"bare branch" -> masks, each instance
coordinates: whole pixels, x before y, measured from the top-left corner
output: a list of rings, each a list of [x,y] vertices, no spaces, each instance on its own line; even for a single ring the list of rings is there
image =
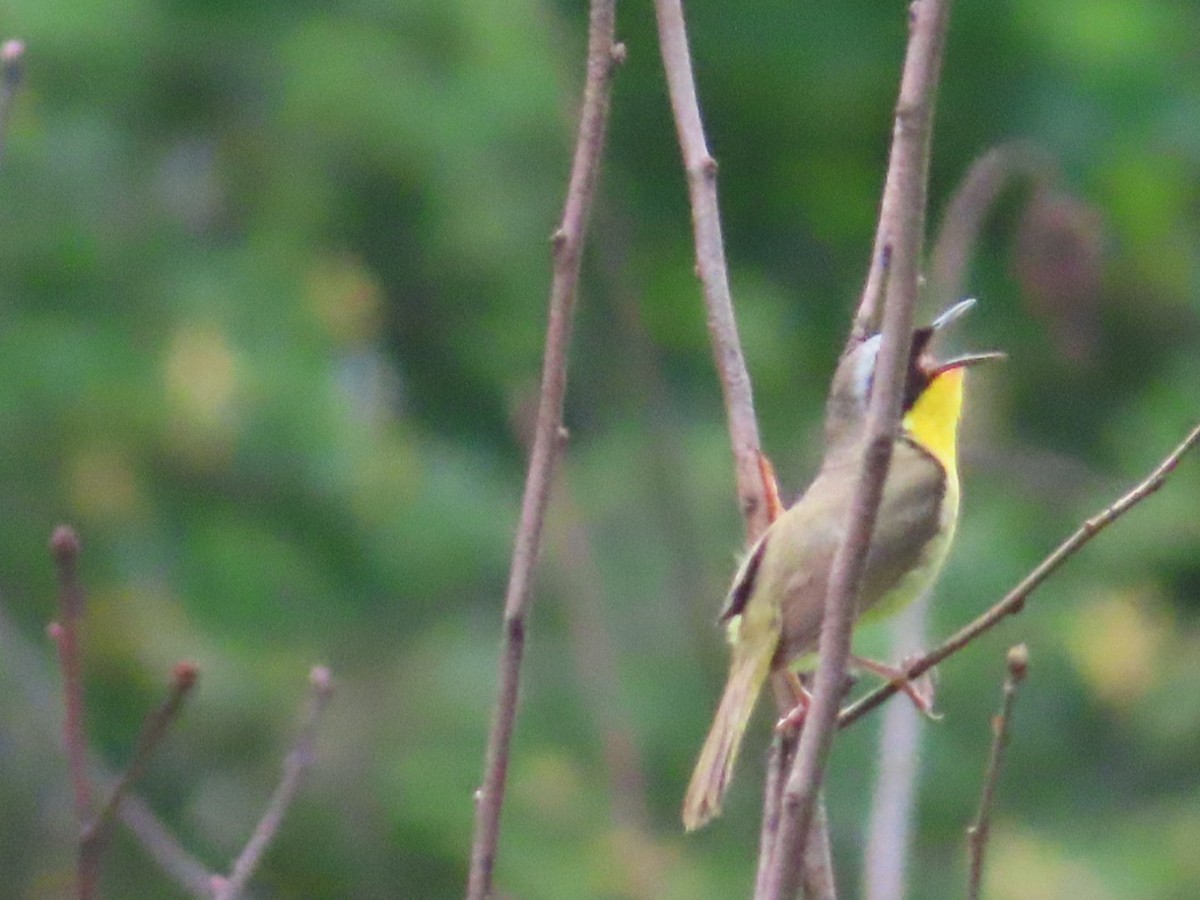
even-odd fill
[[[235,861],[228,878],[213,877],[214,900],[237,900],[257,868],[263,855],[277,833],[288,810],[292,805],[305,774],[315,758],[315,739],[321,716],[333,692],[333,682],[329,669],[317,665],[310,672],[310,697],[295,744],[285,759],[283,775],[262,817],[241,853]]]
[[[1012,710],[1019,686],[1026,676],[1028,669],[1028,650],[1023,643],[1009,649],[1006,660],[1006,676],[1004,681],[1001,711],[992,721],[993,739],[985,774],[979,807],[975,822],[966,830],[969,850],[968,900],[978,900],[982,879],[983,866],[990,829],[990,816],[1007,743]]]
[[[697,274],[700,279],[716,366],[722,389],[733,452],[736,488],[749,545],[769,526],[772,516],[772,485],[767,485],[762,468],[763,461],[751,387],[734,316],[720,220],[716,178],[718,165],[707,149],[697,96],[681,0],[655,0],[659,34],[659,44],[688,185],[693,224]],[[775,784],[782,785],[782,778],[772,783],[770,774],[764,797],[764,838],[777,826]],[[833,885],[832,870],[807,872],[807,881]],[[770,843],[761,848],[758,883],[769,859]],[[805,865],[821,863],[821,856],[806,857]],[[828,847],[828,835],[823,833],[818,838]]]
[[[57,739],[59,723],[54,712],[53,689],[41,655],[0,608],[0,661],[12,673],[11,681],[24,696],[25,713],[20,720],[32,726],[39,740]],[[118,808],[118,817],[134,834],[165,874],[191,895],[200,898],[211,898],[211,876],[206,868],[183,848],[165,825],[140,798],[129,793]],[[91,780],[95,783],[115,781],[117,777],[97,760],[90,765]]]
[[[204,900],[212,897],[212,873],[188,852],[140,797],[130,794],[124,798],[118,809],[118,816],[123,824],[134,834],[142,846],[160,867],[164,873],[192,896]]]
[[[661,55],[687,177],[696,251],[696,268],[702,287],[709,331],[726,408],[733,449],[737,493],[746,525],[748,543],[756,539],[769,524],[763,485],[759,470],[760,444],[751,387],[737,331],[727,273],[716,186],[717,165],[707,148],[696,92],[681,0],[655,0]]]
[[[130,789],[141,777],[146,766],[194,685],[198,675],[197,666],[188,662],[181,662],[175,666],[168,695],[160,706],[148,715],[136,743],[130,763],[118,780],[109,798],[95,818],[84,828],[81,837],[80,855],[81,871],[86,872],[90,883],[94,885],[98,882],[104,855],[111,840],[117,819],[117,812]]]
[[[91,789],[87,758],[87,741],[83,695],[83,680],[79,630],[85,606],[85,596],[78,577],[79,537],[70,526],[58,526],[51,536],[50,549],[56,565],[58,580],[59,621],[50,624],[49,633],[57,644],[63,683],[65,714],[63,728],[63,739],[72,781],[75,812],[81,842],[77,856],[78,900],[88,900],[95,894],[96,886],[93,872],[87,867],[82,842],[90,815]]]
[[[470,900],[486,900],[491,892],[511,740],[515,722],[520,669],[523,656],[526,614],[540,545],[544,516],[557,456],[560,452],[568,348],[585,231],[598,177],[607,125],[612,75],[624,54],[624,47],[615,43],[615,0],[592,0],[589,23],[587,74],[578,136],[562,221],[553,238],[553,272],[543,370],[534,438],[505,601],[504,622],[496,701],[486,750],[482,783],[476,794],[476,810],[467,895]]]
[[[1026,599],[1056,570],[1099,533],[1135,506],[1160,489],[1185,454],[1200,441],[1200,425],[1197,425],[1146,478],[1104,510],[1087,520],[1003,598],[987,611],[936,648],[905,667],[904,672],[909,679],[917,677],[959,651],[1007,617],[1020,612],[1024,607]],[[898,689],[889,682],[844,709],[838,717],[839,729],[848,726],[889,699]]]
[[[894,224],[880,221],[889,263],[882,341],[866,423],[866,439],[862,464],[850,505],[846,531],[833,560],[819,643],[813,696],[786,787],[767,897],[777,900],[793,897],[835,728],[854,621],[853,612],[893,447],[918,287],[925,217],[926,184],[934,104],[949,11],[949,0],[921,0],[910,7],[910,38],[901,82],[888,180],[894,191]]]

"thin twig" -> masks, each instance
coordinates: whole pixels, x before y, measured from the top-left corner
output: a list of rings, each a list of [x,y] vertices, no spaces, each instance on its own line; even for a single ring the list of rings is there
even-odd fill
[[[111,840],[117,819],[117,812],[132,786],[141,778],[146,766],[194,685],[198,675],[198,668],[191,662],[181,662],[174,667],[168,695],[160,706],[148,715],[138,738],[129,764],[119,778],[108,799],[94,819],[84,828],[81,838],[81,866],[88,873],[90,882],[94,884],[98,881],[104,854]]]
[[[2,162],[6,147],[8,128],[14,98],[23,78],[25,45],[21,40],[11,39],[0,46],[0,160]]]
[[[917,677],[959,651],[1007,617],[1020,612],[1024,607],[1026,599],[1058,568],[1100,532],[1139,503],[1160,489],[1185,454],[1200,441],[1200,425],[1197,425],[1145,479],[1107,508],[1087,520],[994,606],[933,650],[904,667],[904,673],[910,680]],[[839,729],[853,723],[894,695],[899,688],[889,682],[842,710],[838,718]]]
[[[854,608],[893,447],[900,408],[902,384],[911,338],[913,312],[917,296],[925,217],[926,186],[934,103],[950,6],[949,0],[923,0],[910,6],[910,39],[901,81],[888,179],[896,185],[896,231],[884,243],[890,250],[882,340],[867,417],[863,459],[851,501],[844,538],[840,542],[832,564],[818,648],[818,665],[814,680],[814,693],[785,790],[767,898],[784,900],[795,895],[822,778],[834,734],[854,620]]]
[[[728,280],[717,193],[717,163],[708,150],[699,107],[681,0],[655,0],[660,50],[687,179],[696,253],[696,271],[701,283],[711,343],[723,394],[734,459],[735,483],[749,546],[770,524],[771,506],[760,468],[762,455],[751,385],[739,339]],[[764,795],[764,839],[777,825],[775,784],[782,785],[782,778],[772,783],[770,773]],[[833,885],[832,871],[806,873],[806,881]],[[768,840],[760,856],[759,874],[763,873],[772,842]],[[815,854],[804,863],[821,861]],[[828,846],[827,833],[818,837]],[[783,696],[777,686],[776,697]]]
[[[696,252],[696,268],[702,287],[711,341],[724,398],[734,457],[736,485],[749,543],[756,539],[768,526],[768,514],[759,467],[760,444],[749,376],[741,349],[729,287],[716,187],[717,163],[708,150],[702,124],[687,39],[683,9],[680,0],[655,0],[660,50],[688,183]]]
[[[322,666],[315,666],[310,673],[310,698],[295,743],[285,759],[283,775],[263,815],[240,854],[235,861],[227,878],[214,877],[213,900],[237,900],[256,870],[262,857],[277,833],[288,810],[294,801],[305,774],[315,758],[315,745],[316,735],[322,714],[333,692],[333,680],[329,670]]]
[[[78,895],[81,900],[88,900],[94,895],[96,886],[92,874],[85,864],[82,841],[90,815],[91,789],[87,758],[87,741],[83,695],[83,680],[79,630],[85,606],[85,596],[78,577],[79,537],[70,526],[58,526],[51,536],[50,549],[57,569],[59,620],[51,624],[49,630],[58,648],[64,695],[65,714],[63,728],[63,738],[72,780],[75,812],[81,842],[77,856]]]
[[[1024,644],[1018,644],[1008,650],[1001,709],[992,722],[993,738],[983,784],[979,808],[975,821],[967,830],[968,851],[969,855],[968,900],[977,900],[981,886],[983,866],[990,829],[990,821],[995,791],[1003,764],[1004,754],[1007,744],[1012,711],[1017,692],[1028,671],[1028,650]]]
[[[612,77],[624,54],[624,47],[615,43],[615,0],[592,0],[589,21],[587,73],[579,130],[561,225],[553,236],[553,273],[542,378],[533,444],[505,600],[504,623],[496,699],[485,756],[483,779],[476,795],[476,809],[467,894],[468,900],[485,900],[491,893],[510,748],[515,722],[520,670],[523,655],[526,615],[540,544],[544,515],[560,445],[568,347],[584,237],[597,181],[607,127]]]
[[[54,713],[53,689],[41,655],[21,633],[0,607],[0,661],[10,673],[12,682],[24,696],[25,713],[19,720],[33,727],[38,740],[56,740],[59,735],[59,724]],[[185,850],[167,827],[139,797],[128,793],[118,810],[118,816],[170,879],[195,898],[211,898],[211,875],[203,864]],[[115,782],[117,777],[90,753],[94,760],[90,767],[91,781],[97,784]]]
[[[131,793],[125,797],[118,810],[118,816],[123,824],[135,835],[141,845],[167,876],[192,896],[204,900],[212,897],[212,873],[183,847],[176,838],[142,799]]]

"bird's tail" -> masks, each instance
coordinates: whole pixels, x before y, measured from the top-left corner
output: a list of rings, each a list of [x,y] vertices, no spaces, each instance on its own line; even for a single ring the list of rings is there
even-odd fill
[[[711,728],[703,746],[684,799],[682,817],[685,830],[691,831],[701,827],[720,813],[722,800],[731,778],[741,741],[770,668],[773,646],[765,648],[747,646],[735,649],[728,680]]]

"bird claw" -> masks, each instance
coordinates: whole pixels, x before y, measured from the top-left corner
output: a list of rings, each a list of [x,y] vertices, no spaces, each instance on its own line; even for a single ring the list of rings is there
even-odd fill
[[[934,705],[936,682],[935,670],[931,669],[914,678],[910,678],[907,673],[909,667],[918,657],[905,657],[900,666],[896,667],[859,657],[853,657],[853,663],[881,677],[910,699],[916,709],[931,721],[940,721],[944,715],[935,711]]]

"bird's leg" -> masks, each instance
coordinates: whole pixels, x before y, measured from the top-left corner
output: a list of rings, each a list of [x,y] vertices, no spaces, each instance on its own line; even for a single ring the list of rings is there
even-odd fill
[[[802,726],[811,701],[811,696],[798,674],[789,669],[784,671],[784,677],[793,695],[794,705],[775,725],[775,730],[780,733],[790,730],[799,730]]]
[[[919,711],[932,720],[939,720],[942,716],[934,711],[934,687],[932,678],[922,675],[917,683],[907,675],[905,663],[900,668],[851,654],[851,664],[871,672],[886,680],[907,696]]]

